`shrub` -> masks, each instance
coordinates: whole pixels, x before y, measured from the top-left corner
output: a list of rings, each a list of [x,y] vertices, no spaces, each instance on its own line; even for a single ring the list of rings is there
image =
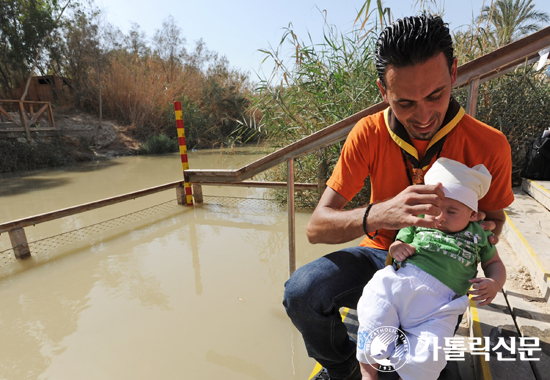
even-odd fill
[[[179,147],[177,139],[171,138],[164,134],[157,134],[149,137],[146,142],[140,145],[138,152],[140,154],[159,154],[170,153],[178,151]]]
[[[0,172],[10,172],[34,170],[50,167],[55,167],[89,160],[94,154],[77,140],[66,136],[45,140],[36,140],[29,142],[14,140],[8,140],[0,141]]]

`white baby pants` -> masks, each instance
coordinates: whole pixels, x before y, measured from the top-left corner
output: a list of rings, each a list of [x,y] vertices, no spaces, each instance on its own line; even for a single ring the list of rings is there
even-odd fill
[[[396,271],[391,265],[377,272],[365,287],[357,307],[359,323],[358,342],[362,336],[367,338],[376,329],[383,326],[402,329],[410,346],[406,361],[397,371],[403,380],[418,379],[426,380],[437,379],[441,371],[445,367],[444,338],[453,336],[459,315],[464,313],[469,303],[468,296],[460,296],[434,277],[410,263]],[[357,358],[361,363],[376,363],[375,357],[380,360],[380,352],[365,352],[371,348],[358,343]],[[392,347],[388,347],[388,353],[391,362]]]

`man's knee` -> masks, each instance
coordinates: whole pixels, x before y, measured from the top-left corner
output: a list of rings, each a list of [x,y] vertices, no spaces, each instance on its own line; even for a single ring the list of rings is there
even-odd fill
[[[286,281],[284,293],[283,304],[289,316],[292,317],[293,313],[301,309],[308,307],[308,299],[312,296],[311,291],[311,282],[305,267],[300,268]]]

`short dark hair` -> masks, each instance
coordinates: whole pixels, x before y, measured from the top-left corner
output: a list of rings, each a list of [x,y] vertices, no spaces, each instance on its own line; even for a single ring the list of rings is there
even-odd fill
[[[448,25],[439,17],[428,14],[424,14],[419,16],[407,17],[399,19],[384,29],[381,33],[377,42],[376,55],[376,67],[378,74],[383,86],[385,87],[385,77],[387,66],[391,65],[395,67],[404,67],[414,65],[425,62],[440,53],[444,53],[450,71],[453,63],[453,44]]]

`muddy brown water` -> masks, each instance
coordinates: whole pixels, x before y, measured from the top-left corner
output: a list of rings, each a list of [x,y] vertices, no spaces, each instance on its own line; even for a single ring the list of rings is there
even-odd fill
[[[178,206],[106,230],[36,255],[25,261],[9,261],[0,268],[0,379],[307,379],[315,363],[307,357],[301,337],[288,318],[281,303],[284,283],[288,277],[287,211],[262,198],[273,198],[266,190],[223,187],[203,187],[207,200],[223,196],[231,198],[192,207]],[[0,223],[182,179],[179,154],[152,157],[127,157],[69,168],[6,176],[0,179]],[[25,229],[30,242],[125,215],[174,199],[175,189]],[[192,168],[238,168],[266,154],[247,150],[231,154],[215,151],[190,152],[189,161]],[[341,246],[311,246],[305,236],[305,228],[310,213],[296,214],[297,267]],[[0,250],[10,247],[5,233],[0,236]]]

